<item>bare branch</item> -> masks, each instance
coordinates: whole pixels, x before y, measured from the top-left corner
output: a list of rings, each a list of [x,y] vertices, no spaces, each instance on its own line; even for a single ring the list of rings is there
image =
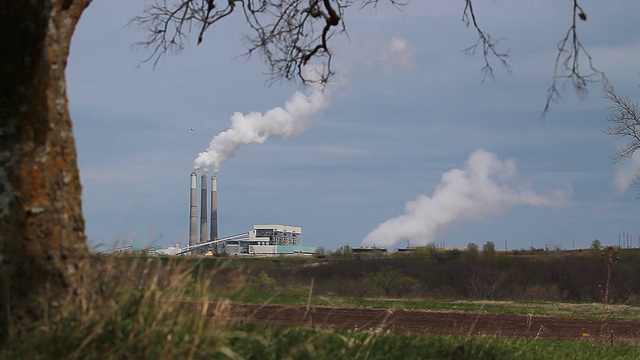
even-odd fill
[[[146,8],[141,16],[132,19],[130,23],[146,29],[147,38],[133,46],[151,49],[151,55],[144,61],[152,61],[155,65],[166,53],[179,53],[192,35],[196,36],[198,44],[203,41],[206,32],[213,25],[234,13],[240,12],[251,31],[244,36],[247,46],[246,57],[256,53],[260,54],[268,66],[271,83],[278,80],[296,80],[325,83],[332,74],[332,55],[330,43],[334,35],[346,33],[345,20],[345,11],[356,2],[363,7],[376,7],[381,0],[154,0],[153,4]],[[578,37],[577,25],[579,21],[587,21],[587,16],[577,0],[573,0],[573,12],[572,23],[563,39],[558,44],[558,53],[555,61],[552,82],[548,90],[543,115],[549,110],[550,105],[562,99],[559,83],[571,83],[579,97],[587,95],[587,87],[590,82],[606,82],[605,74],[594,67],[592,58]],[[464,50],[469,56],[481,51],[484,62],[482,70],[483,81],[488,77],[494,78],[494,64],[495,58],[510,75],[512,70],[509,64],[509,55],[498,48],[503,38],[494,38],[480,26],[476,17],[473,0],[465,0],[462,19],[466,26],[474,29],[478,37],[476,43]],[[319,76],[310,77],[303,70],[307,64],[319,69]],[[402,7],[409,0],[384,0],[396,7]],[[586,71],[580,66],[587,60]]]
[[[492,57],[496,58],[507,72],[509,74],[513,73],[508,61],[509,56],[506,52],[502,52],[497,49],[497,47],[500,41],[505,40],[502,38],[495,39],[488,33],[481,29],[477,21],[472,0],[465,0],[465,7],[464,7],[462,20],[468,28],[471,24],[477,33],[478,38],[475,44],[465,49],[464,52],[469,55],[475,55],[476,51],[481,47],[484,61],[484,67],[482,68],[483,82],[487,77],[494,78],[493,65],[492,67],[490,58]]]
[[[606,134],[615,136],[620,139],[626,140],[626,143],[617,150],[613,159],[616,164],[624,159],[629,158],[640,148],[640,114],[638,111],[639,103],[633,102],[626,98],[619,97],[612,86],[604,86],[605,98],[611,102],[611,105],[609,106],[610,112],[606,119],[610,125],[606,130]]]
[[[397,9],[401,9],[404,6],[408,5],[409,1],[389,0],[388,2],[393,6],[397,8]],[[360,7],[364,8],[370,6],[374,8],[376,8],[379,2],[379,0],[362,0],[362,6]]]
[[[557,46],[558,52],[554,66],[554,71],[551,85],[547,91],[547,98],[542,116],[546,114],[550,107],[551,103],[556,103],[562,100],[561,92],[558,88],[558,83],[562,81],[563,87],[570,81],[575,92],[578,96],[582,98],[586,96],[588,92],[587,84],[595,82],[600,82],[607,86],[607,80],[603,72],[599,70],[594,66],[592,57],[579,39],[577,27],[578,20],[587,21],[587,15],[579,4],[577,0],[573,0],[573,10],[572,23],[564,37],[560,41]],[[586,73],[580,68],[581,62],[585,57],[587,61],[588,69]]]
[[[344,17],[345,10],[354,3],[354,0],[154,0],[154,4],[144,10],[143,15],[132,19],[130,23],[146,29],[147,38],[134,46],[151,49],[151,55],[144,61],[153,61],[155,65],[166,53],[179,53],[193,32],[197,32],[197,44],[201,43],[207,30],[213,25],[240,9],[246,22],[253,32],[244,36],[248,46],[246,55],[249,56],[255,52],[261,54],[269,67],[269,72],[272,81],[283,79],[288,80],[299,79],[303,82],[318,82],[325,83],[333,73],[331,69],[332,55],[329,44],[334,35],[345,32]],[[310,65],[313,60],[317,60],[315,66],[320,69],[320,77],[309,78],[303,70],[306,65]],[[376,6],[379,0],[362,0],[363,6]],[[404,4],[397,0],[387,0],[396,7]]]
[[[257,12],[248,7],[244,8],[245,19],[255,34],[245,37],[248,43],[248,56],[258,50],[269,66],[272,80],[284,79],[291,80],[295,77],[299,78],[302,82],[316,81],[325,83],[332,74],[331,67],[332,55],[329,48],[329,40],[334,34],[333,29],[337,28],[336,32],[344,32],[344,26],[342,19],[345,7],[350,3],[346,1],[314,0],[283,0],[279,1],[265,1],[264,11]],[[306,78],[303,70],[304,66],[310,64],[310,59],[319,59],[322,64],[322,73],[319,79]]]

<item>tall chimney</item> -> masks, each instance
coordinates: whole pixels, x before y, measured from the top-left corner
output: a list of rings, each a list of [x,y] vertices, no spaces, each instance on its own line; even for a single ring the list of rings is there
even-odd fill
[[[196,174],[194,171],[191,175],[190,200],[190,214],[189,237],[189,246],[196,245],[198,237],[197,232],[197,179]]]
[[[210,236],[211,234],[211,240],[216,240],[218,237],[218,232],[217,209],[217,177],[214,175],[211,179],[211,231]]]
[[[201,204],[200,227],[200,242],[208,242],[208,227],[207,221],[208,217],[207,210],[208,209],[207,204],[207,175],[203,174],[201,177]]]

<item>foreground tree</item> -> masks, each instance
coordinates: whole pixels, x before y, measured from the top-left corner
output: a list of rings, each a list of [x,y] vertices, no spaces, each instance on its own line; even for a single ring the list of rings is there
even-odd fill
[[[0,55],[0,175],[0,339],[16,333],[41,317],[48,305],[45,300],[63,297],[76,290],[80,274],[78,270],[88,253],[86,246],[80,196],[81,192],[74,139],[66,92],[65,71],[71,38],[80,16],[91,0],[36,0],[32,1],[0,1]]]
[[[81,267],[88,256],[81,207],[81,191],[72,126],[67,103],[65,72],[71,39],[79,18],[91,0],[5,0],[0,3],[0,138],[0,340],[31,326],[34,320],[40,319],[60,298],[72,296],[81,290]],[[147,30],[148,38],[140,44],[152,49],[151,59],[157,59],[165,53],[180,50],[192,29],[197,29],[198,42],[203,41],[205,32],[223,19],[240,10],[254,34],[248,36],[248,54],[261,53],[274,80],[299,78],[304,82],[310,80],[301,69],[317,58],[319,74],[310,74],[314,80],[326,82],[332,74],[330,39],[345,30],[344,10],[355,5],[376,6],[379,0],[173,0],[158,0],[133,22]],[[588,77],[579,71],[578,58],[586,52],[577,39],[577,19],[587,20],[577,0],[573,0],[573,21],[564,42],[561,41],[548,103],[557,98],[555,80],[564,79],[572,81],[577,91],[582,94]],[[481,29],[474,13],[472,0],[465,0],[463,21],[478,32],[478,42],[467,50],[481,52],[485,62],[484,74],[492,75],[491,59],[496,59],[508,68],[507,55],[497,50],[498,41]],[[384,0],[396,6],[402,4],[396,0]]]

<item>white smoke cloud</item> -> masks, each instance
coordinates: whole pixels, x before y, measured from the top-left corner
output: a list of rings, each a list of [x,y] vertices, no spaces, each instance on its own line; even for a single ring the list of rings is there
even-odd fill
[[[516,176],[516,162],[512,159],[501,161],[492,153],[479,149],[472,153],[463,168],[450,170],[443,174],[441,183],[437,186],[432,196],[422,195],[405,205],[405,213],[380,224],[361,241],[364,246],[374,246],[389,247],[403,240],[410,240],[412,245],[426,245],[433,242],[451,225],[460,221],[480,221],[488,219],[508,207],[519,205],[544,206],[561,206],[567,204],[568,192],[559,190],[550,196],[542,196],[524,187],[514,189],[508,186],[507,181]]]
[[[287,138],[297,135],[311,128],[313,118],[322,114],[329,104],[329,97],[326,88],[313,84],[310,94],[306,95],[299,91],[293,94],[283,107],[277,107],[267,111],[263,114],[259,112],[251,112],[245,115],[239,112],[234,113],[231,118],[231,124],[230,128],[216,135],[211,141],[206,151],[199,153],[194,162],[194,169],[214,170],[215,174],[219,171],[221,164],[233,157],[237,149],[246,144],[261,144],[271,136]]]
[[[614,185],[616,194],[622,194],[629,188],[640,172],[640,152],[634,152],[631,157],[630,161],[627,161],[623,164],[619,164],[615,167],[614,180]]]

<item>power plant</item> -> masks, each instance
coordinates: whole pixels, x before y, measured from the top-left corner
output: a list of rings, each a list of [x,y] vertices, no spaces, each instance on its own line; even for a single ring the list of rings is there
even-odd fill
[[[247,232],[221,238],[218,237],[218,193],[217,178],[214,174],[211,179],[210,209],[208,209],[207,198],[207,174],[201,175],[200,188],[200,216],[199,229],[197,217],[198,212],[197,183],[197,174],[193,172],[190,179],[190,195],[189,241],[188,246],[178,250],[175,254],[210,255],[216,253],[226,253],[236,255],[246,254],[259,255],[293,254],[298,253],[315,253],[317,247],[307,246],[300,246],[301,227],[282,225],[254,225],[253,230]]]

